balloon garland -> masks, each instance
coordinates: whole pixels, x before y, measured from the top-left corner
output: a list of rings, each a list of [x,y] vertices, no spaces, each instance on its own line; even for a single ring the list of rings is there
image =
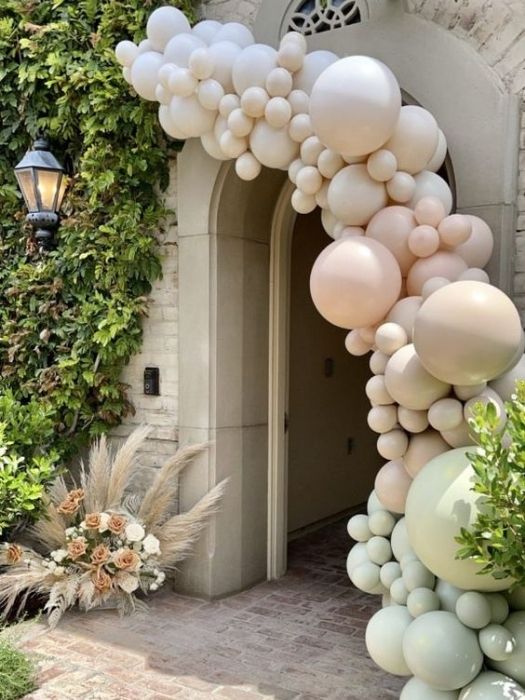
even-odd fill
[[[159,102],[159,122],[169,136],[179,139],[197,137],[212,158],[235,161],[236,175],[245,180],[256,179],[263,166],[286,170],[295,186],[291,201],[296,212],[307,213],[321,206],[323,228],[335,240],[322,251],[311,270],[311,296],[321,316],[349,332],[344,345],[351,355],[372,353],[366,393],[371,404],[367,423],[378,434],[377,449],[386,462],[377,475],[366,514],[352,517],[347,532],[357,543],[348,554],[347,572],[354,585],[368,593],[382,595],[383,608],[372,617],[366,631],[366,645],[374,661],[389,673],[412,677],[401,692],[402,700],[525,698],[525,604],[525,590],[508,591],[513,581],[477,575],[479,568],[473,561],[456,560],[454,535],[476,519],[478,503],[470,487],[473,472],[465,453],[472,444],[467,423],[474,402],[492,402],[504,423],[504,401],[510,398],[516,378],[525,377],[524,340],[519,315],[511,300],[491,284],[485,270],[494,246],[492,230],[479,217],[452,213],[453,197],[447,182],[437,174],[447,155],[446,139],[432,114],[420,106],[404,105],[396,78],[384,63],[364,55],[341,58],[326,50],[307,52],[306,38],[294,31],[283,36],[278,49],[256,43],[250,31],[240,24],[205,20],[191,28],[183,13],[170,5],[153,11],[147,25],[147,38],[138,45],[122,40],[115,49],[125,78],[142,98]]]

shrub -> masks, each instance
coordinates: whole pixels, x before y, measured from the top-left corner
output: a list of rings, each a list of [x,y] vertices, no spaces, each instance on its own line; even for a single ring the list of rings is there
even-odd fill
[[[511,577],[520,585],[525,585],[525,508],[524,504],[525,486],[525,382],[521,381],[517,385],[516,393],[506,405],[507,420],[504,430],[498,430],[498,419],[494,405],[490,403],[485,406],[478,404],[474,410],[474,416],[470,423],[472,432],[481,449],[468,455],[475,473],[474,491],[483,496],[484,504],[472,528],[468,530],[463,529],[457,540],[462,546],[458,553],[459,558],[469,558],[483,565],[482,573],[491,574],[496,578]]]
[[[18,650],[8,641],[0,640],[0,700],[16,700],[25,696],[36,688],[35,679],[35,669],[33,663],[22,652]]]

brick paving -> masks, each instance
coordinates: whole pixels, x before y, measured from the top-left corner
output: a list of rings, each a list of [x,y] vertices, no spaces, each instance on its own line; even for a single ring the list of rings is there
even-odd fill
[[[347,580],[344,564],[349,543],[343,521],[293,542],[290,546],[289,573],[279,581],[261,584],[243,593],[215,602],[179,596],[167,590],[152,598],[148,615],[120,619],[112,610],[68,614],[57,630],[50,632],[40,623],[33,626],[22,645],[38,659],[40,689],[25,697],[35,700],[169,700],[264,700],[385,700],[398,697],[404,681],[381,672],[367,656],[363,638],[367,620],[377,607],[377,600],[358,591]]]

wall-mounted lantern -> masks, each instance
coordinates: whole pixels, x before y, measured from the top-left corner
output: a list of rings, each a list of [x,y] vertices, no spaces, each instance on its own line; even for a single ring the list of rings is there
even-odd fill
[[[26,220],[35,228],[35,236],[40,249],[45,251],[51,249],[53,244],[53,234],[59,223],[59,213],[67,183],[64,169],[49,149],[49,143],[45,138],[41,137],[36,139],[31,150],[27,151],[25,155],[15,168],[15,173],[21,191],[28,209]]]

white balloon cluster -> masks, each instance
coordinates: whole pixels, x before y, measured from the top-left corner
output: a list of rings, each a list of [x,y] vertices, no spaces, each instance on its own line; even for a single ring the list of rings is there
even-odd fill
[[[369,352],[372,375],[365,388],[371,405],[367,423],[378,434],[377,449],[386,462],[377,475],[367,514],[353,517],[348,524],[349,535],[356,541],[346,563],[351,581],[365,592],[383,595],[383,608],[369,622],[365,639],[371,656],[385,671],[413,677],[400,694],[404,700],[525,698],[525,625],[525,590],[507,591],[513,582],[479,575],[476,564],[456,559],[455,535],[474,521],[479,506],[470,489],[472,473],[466,454],[472,406],[479,401],[493,403],[504,426],[504,401],[510,397],[517,378],[525,378],[524,341],[519,315],[509,297],[491,285],[485,269],[495,244],[490,227],[477,216],[452,213],[453,197],[448,184],[437,174],[447,155],[447,142],[434,117],[422,107],[402,104],[400,88],[392,71],[380,61],[363,55],[340,58],[328,50],[308,52],[305,37],[295,32],[284,35],[278,49],[256,43],[250,31],[240,24],[203,21],[191,28],[183,13],[173,7],[163,7],[150,14],[146,39],[138,45],[124,40],[115,49],[125,78],[142,98],[159,101],[159,122],[168,135],[180,139],[199,137],[205,150],[217,160],[234,159],[238,177],[252,181],[264,166],[286,170],[295,186],[291,204],[299,214],[322,208],[322,224],[334,241],[321,252],[312,269],[310,285],[314,305],[329,322],[349,330],[345,343],[349,354],[363,355]]]

